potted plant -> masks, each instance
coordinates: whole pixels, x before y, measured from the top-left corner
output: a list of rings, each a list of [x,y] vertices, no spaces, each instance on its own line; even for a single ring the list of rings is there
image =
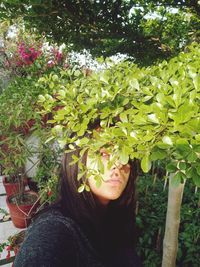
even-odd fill
[[[10,211],[11,218],[15,226],[19,228],[24,228],[28,226],[31,220],[32,215],[36,212],[39,207],[50,203],[55,200],[58,192],[58,183],[60,168],[60,157],[62,150],[55,146],[55,144],[51,146],[41,143],[41,147],[39,147],[39,151],[43,151],[40,153],[39,164],[36,174],[31,180],[36,183],[38,193],[34,191],[24,191],[24,186],[20,187],[21,191],[17,194],[7,197],[6,201],[8,207]]]
[[[8,196],[18,193],[20,190],[20,186],[23,186],[23,188],[26,184],[26,178],[23,179],[23,183],[20,183],[20,180],[23,178],[19,177],[23,174],[20,173],[19,174],[15,174],[7,176],[3,176],[3,183],[7,196]]]
[[[46,122],[49,117],[41,115],[37,113],[38,109],[37,100],[40,93],[45,93],[51,90],[51,86],[46,86],[42,89],[37,85],[38,77],[47,73],[51,73],[52,79],[52,83],[56,83],[56,75],[57,71],[66,66],[66,54],[58,47],[54,45],[47,47],[42,44],[45,42],[44,36],[40,37],[33,34],[27,33],[20,27],[16,38],[12,40],[13,44],[12,47],[8,45],[4,45],[6,58],[4,66],[11,70],[15,79],[11,80],[0,96],[0,164],[2,168],[4,176],[4,183],[6,187],[8,183],[15,185],[14,189],[8,190],[7,202],[11,215],[12,219],[16,227],[26,227],[30,220],[31,215],[37,208],[41,198],[35,193],[26,191],[24,185],[26,185],[26,174],[24,170],[27,159],[31,157],[32,152],[26,142],[27,138],[34,132],[39,136],[41,132],[46,130]],[[14,220],[19,216],[18,211],[22,217],[23,226]],[[50,198],[52,185],[48,184],[49,191],[47,192]],[[41,186],[42,192],[45,192],[45,188]],[[49,177],[46,177],[45,185],[48,181]],[[24,217],[28,214],[28,218]]]
[[[17,173],[17,174],[10,176],[9,177],[17,179],[17,183],[14,183],[17,187],[15,192],[15,188],[13,189],[12,194],[8,195],[7,194],[6,202],[9,209],[10,214],[13,224],[18,228],[24,228],[28,226],[30,222],[32,215],[34,214],[38,207],[40,203],[39,195],[36,192],[28,190],[25,190],[25,184],[27,184],[27,180],[25,175],[25,173]]]
[[[7,138],[8,151],[1,154],[0,162],[2,167],[4,176],[3,181],[7,195],[6,202],[10,212],[11,218],[15,226],[21,228],[25,228],[29,224],[31,216],[38,206],[39,205],[38,196],[35,192],[25,190],[25,186],[27,183],[26,175],[24,171],[24,166],[27,159],[31,154],[31,152],[25,142],[21,143],[17,143],[17,136],[13,135],[13,138]],[[13,147],[13,141],[16,146]]]
[[[14,195],[12,195],[6,198],[6,202],[9,209],[12,221],[16,228],[25,228],[30,224],[31,220],[32,217],[35,213],[38,207],[39,207],[40,201],[39,197],[37,193],[33,191],[24,191],[23,193],[19,193]]]
[[[16,135],[10,135],[10,136],[4,139],[4,144],[2,141],[1,146],[3,147],[0,151],[0,162],[2,170],[3,176],[3,185],[4,185],[7,196],[18,193],[19,191],[23,189],[27,182],[25,175],[23,175],[23,167],[25,163],[27,156],[27,151],[24,146],[17,142],[19,140],[14,136]],[[6,145],[6,151],[4,148]]]

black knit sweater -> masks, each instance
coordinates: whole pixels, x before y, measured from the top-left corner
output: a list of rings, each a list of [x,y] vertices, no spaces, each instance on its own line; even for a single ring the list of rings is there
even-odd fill
[[[116,253],[108,253],[106,257],[102,257],[101,253],[93,247],[87,236],[73,220],[67,217],[63,216],[59,210],[49,209],[49,210],[41,214],[32,224],[28,229],[25,239],[18,254],[14,262],[14,267],[88,267],[139,267],[141,266],[137,257],[133,249],[122,249]]]

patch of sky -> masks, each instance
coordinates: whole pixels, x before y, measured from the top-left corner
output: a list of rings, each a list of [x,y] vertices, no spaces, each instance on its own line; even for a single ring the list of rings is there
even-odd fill
[[[159,11],[159,8],[158,11],[150,12],[143,17],[146,19],[157,19],[164,20],[168,19],[166,17],[161,15]],[[166,12],[168,13],[175,14],[179,12],[179,9],[178,8],[174,8],[166,7]]]
[[[144,19],[157,19],[164,20],[167,18],[165,17],[164,17],[160,14],[159,9],[163,7],[160,6],[158,8],[157,6],[157,11],[152,11],[154,12],[149,11],[148,13],[144,15]],[[131,16],[134,15],[135,15],[139,13],[144,13],[144,7],[140,6],[135,6],[131,8],[129,14],[129,18],[133,17]],[[166,7],[166,10],[168,13],[175,14],[179,12],[179,9],[177,8]]]

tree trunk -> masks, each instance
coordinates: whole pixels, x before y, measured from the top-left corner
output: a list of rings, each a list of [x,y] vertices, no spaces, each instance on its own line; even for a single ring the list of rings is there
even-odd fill
[[[180,212],[184,187],[185,183],[178,185],[177,187],[173,186],[171,180],[173,179],[173,175],[170,175],[169,180],[168,203],[166,219],[165,232],[163,244],[163,250],[162,267],[175,267],[176,265],[176,261],[178,246],[178,236],[180,221]]]

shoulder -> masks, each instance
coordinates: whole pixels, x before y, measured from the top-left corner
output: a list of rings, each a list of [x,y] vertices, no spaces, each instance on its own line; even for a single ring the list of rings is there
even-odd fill
[[[74,238],[71,230],[73,227],[73,221],[69,218],[65,217],[57,210],[50,209],[46,211],[38,216],[28,229],[26,234],[25,239],[17,256],[15,262],[15,267],[22,266],[62,266],[63,260],[68,258],[67,255],[71,258],[75,258],[74,256],[76,252]],[[44,265],[44,261],[46,265]]]
[[[50,239],[53,234],[59,235],[57,234],[61,233],[65,235],[70,235],[71,231],[70,230],[73,226],[75,224],[72,219],[69,218],[62,215],[60,211],[52,209],[50,209],[40,214],[29,227],[27,230],[27,237],[30,235],[40,235],[40,239],[42,238],[46,238]],[[49,233],[50,235],[47,234]]]
[[[69,224],[69,225],[73,222],[70,218],[63,215],[59,209],[50,208],[42,212],[37,216],[36,217],[33,222],[28,229],[29,230],[33,227],[38,224],[49,223],[49,222],[56,223],[60,223]]]

